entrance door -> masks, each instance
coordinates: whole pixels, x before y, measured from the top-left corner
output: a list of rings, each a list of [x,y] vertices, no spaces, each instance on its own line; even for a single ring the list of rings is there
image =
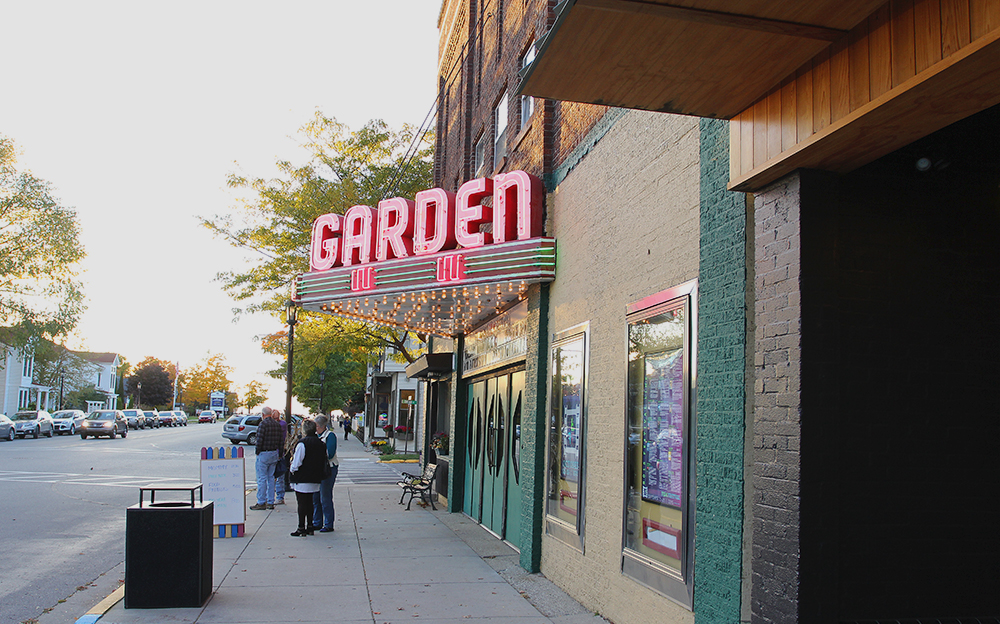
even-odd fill
[[[525,377],[524,371],[520,371],[511,375],[508,408],[509,415],[506,433],[508,452],[508,459],[506,467],[506,481],[507,487],[505,537],[515,547],[520,548],[522,499],[522,494],[520,482],[521,470],[520,460],[522,447],[521,438],[521,421],[524,397]]]
[[[524,371],[476,382],[470,386],[465,490],[466,496],[464,511],[491,531],[519,547],[520,541],[521,492],[520,487],[520,424],[524,385]]]

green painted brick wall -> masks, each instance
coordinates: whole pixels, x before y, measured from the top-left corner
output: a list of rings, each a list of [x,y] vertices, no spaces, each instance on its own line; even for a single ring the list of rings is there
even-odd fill
[[[696,512],[694,609],[696,624],[732,624],[740,621],[744,485],[745,400],[746,387],[746,206],[744,194],[726,191],[729,174],[729,127],[727,121],[702,119],[700,123],[700,239],[698,333]]]

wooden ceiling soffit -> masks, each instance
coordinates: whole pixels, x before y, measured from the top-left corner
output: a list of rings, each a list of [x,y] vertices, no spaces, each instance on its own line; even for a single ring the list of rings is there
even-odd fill
[[[745,0],[725,3],[728,12],[716,10],[713,2],[699,0],[686,6],[634,0],[567,0],[558,7],[554,25],[539,43],[537,60],[524,70],[517,93],[554,99],[717,118],[731,118],[761,97],[793,71],[835,41],[844,37],[850,27],[867,16],[880,2],[871,0],[762,3]],[[798,18],[815,20],[808,24]]]
[[[844,173],[854,170],[938,130],[1000,103],[1000,0],[993,0],[984,6],[991,12],[977,16],[966,11],[955,16],[943,11],[890,14],[883,9],[852,31],[848,39],[837,43],[788,78],[781,85],[730,120],[730,190],[754,192],[802,167]],[[922,35],[912,39],[892,38],[885,33],[911,31]]]

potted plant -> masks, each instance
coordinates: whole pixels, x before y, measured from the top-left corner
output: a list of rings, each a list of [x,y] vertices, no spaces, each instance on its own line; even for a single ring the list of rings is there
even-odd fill
[[[438,432],[432,435],[431,446],[438,454],[448,456],[450,448],[449,443],[449,435],[444,432]]]
[[[408,440],[413,440],[413,434],[412,430],[408,427],[404,425],[400,425],[395,427],[395,436],[397,439]]]

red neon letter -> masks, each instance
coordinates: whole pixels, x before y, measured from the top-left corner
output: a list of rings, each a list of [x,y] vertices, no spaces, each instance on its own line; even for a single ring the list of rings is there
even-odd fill
[[[381,261],[392,258],[403,258],[412,255],[413,247],[414,201],[397,197],[379,202],[378,211],[375,257],[377,261]]]
[[[493,190],[493,181],[489,178],[479,178],[467,182],[461,186],[458,192],[456,202],[456,215],[455,234],[456,242],[460,245],[467,248],[483,246],[492,240],[487,233],[479,232],[479,226],[492,220],[492,208],[481,204],[483,198],[491,195]]]
[[[355,264],[364,264],[370,262],[373,238],[373,210],[369,206],[361,205],[354,205],[345,213],[343,223],[343,236],[341,260],[344,266],[349,266]]]
[[[421,191],[416,194],[415,220],[413,236],[413,251],[415,255],[433,254],[445,248],[449,249],[455,247],[455,194],[438,188]],[[432,237],[428,238],[428,229],[433,231]]]
[[[336,214],[325,214],[320,216],[314,221],[312,229],[310,263],[311,271],[324,271],[340,264],[339,251],[340,236],[336,233],[341,231],[341,216]]]
[[[542,183],[540,179],[523,171],[515,171],[498,175],[494,180],[493,225],[493,243],[500,243],[512,240],[525,240],[542,235]]]
[[[370,266],[365,266],[351,271],[351,290],[356,291],[369,290],[374,288],[374,267]]]
[[[465,279],[464,256],[461,254],[450,254],[436,258],[436,280],[439,282],[453,282]]]

